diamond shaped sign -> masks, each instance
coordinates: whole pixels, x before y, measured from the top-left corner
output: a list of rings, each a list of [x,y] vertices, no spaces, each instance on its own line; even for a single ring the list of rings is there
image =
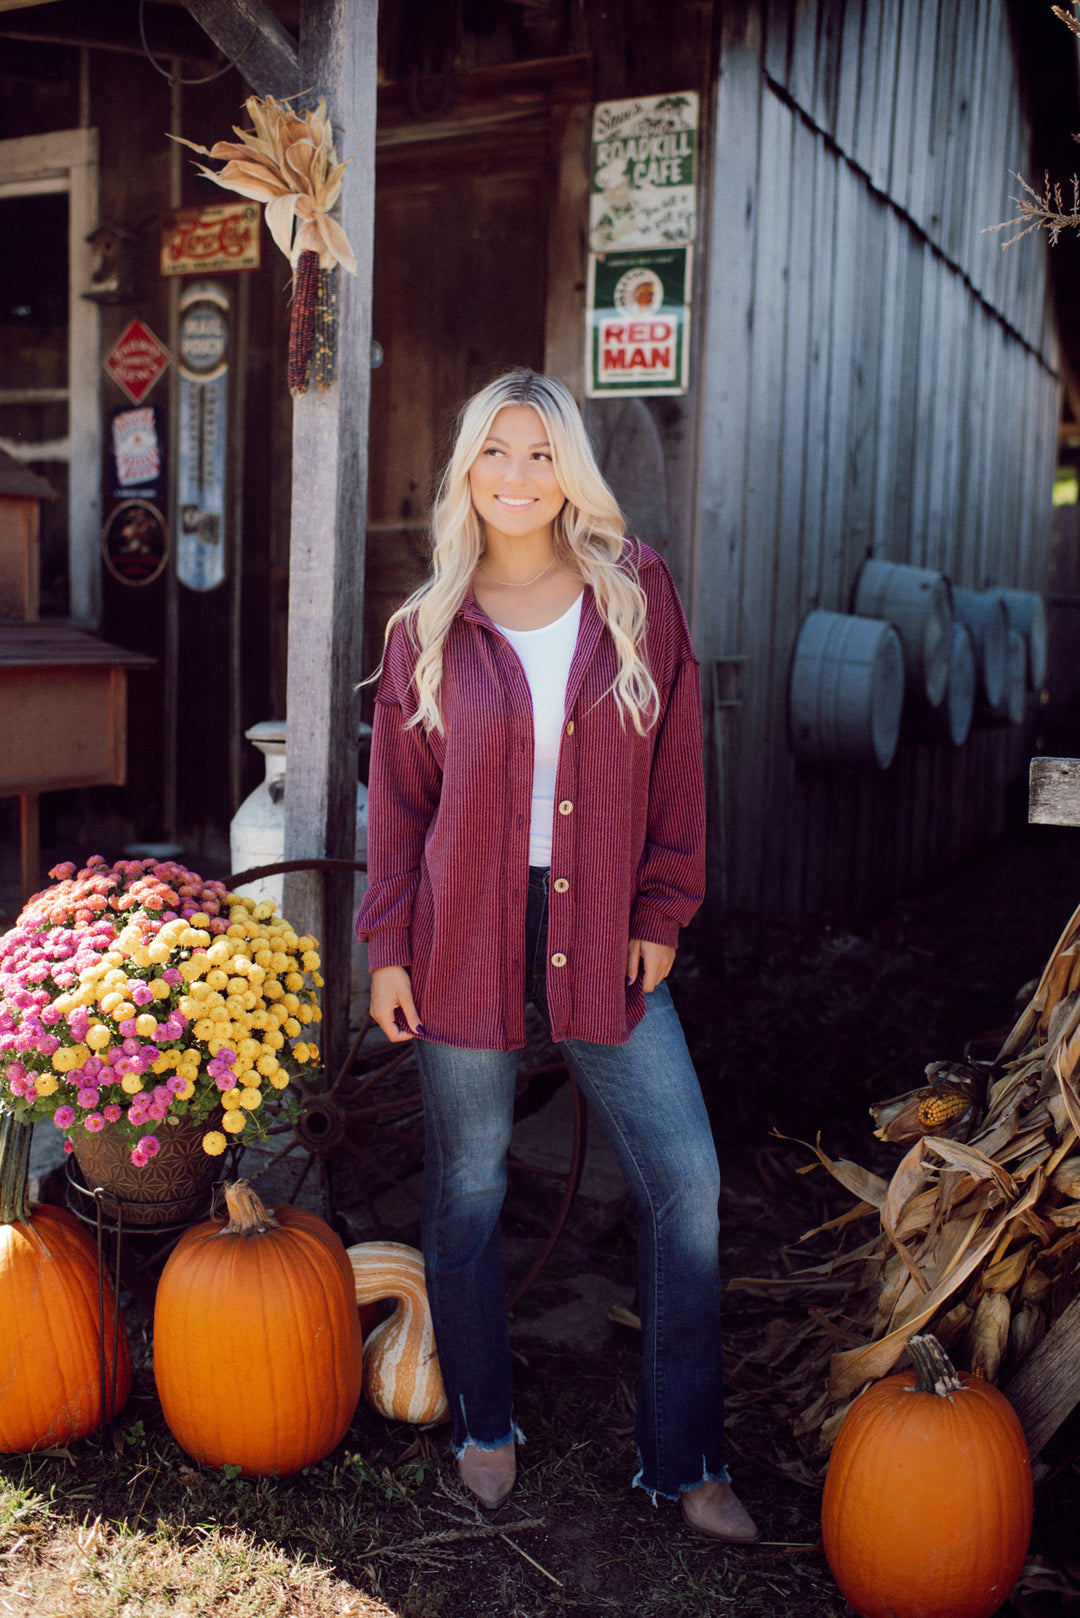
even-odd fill
[[[170,362],[169,352],[152,332],[135,318],[129,324],[104,361],[104,368],[132,402],[138,405],[164,372]]]

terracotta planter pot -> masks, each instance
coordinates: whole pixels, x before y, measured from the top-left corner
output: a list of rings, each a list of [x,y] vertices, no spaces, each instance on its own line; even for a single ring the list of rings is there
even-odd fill
[[[107,1217],[115,1219],[120,1201],[123,1205],[123,1221],[126,1226],[151,1226],[180,1224],[209,1216],[211,1189],[222,1168],[221,1159],[207,1155],[201,1144],[205,1133],[218,1127],[220,1114],[204,1120],[179,1119],[175,1125],[164,1121],[156,1131],[161,1150],[142,1168],[131,1162],[131,1144],[112,1123],[95,1134],[82,1133],[73,1139],[75,1157],[89,1190],[103,1188],[102,1208]]]

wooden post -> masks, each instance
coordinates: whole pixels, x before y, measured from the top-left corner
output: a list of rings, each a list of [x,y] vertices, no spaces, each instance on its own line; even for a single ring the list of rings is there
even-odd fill
[[[340,317],[336,382],[324,393],[313,387],[294,407],[287,697],[288,743],[286,785],[285,858],[354,858],[359,700],[354,687],[360,675],[369,408],[377,59],[376,32],[377,0],[302,0],[299,75],[307,99],[326,95],[339,157],[352,159],[345,173],[340,218],[358,259],[356,277],[339,271]],[[322,1048],[331,1074],[346,1050],[352,941],[352,880],[327,877],[324,909],[318,876],[304,874],[285,878],[284,913],[301,932],[311,931],[321,939],[325,980]]]
[[[1029,772],[1029,823],[1080,826],[1080,759],[1070,759],[1043,757],[1031,760]]]

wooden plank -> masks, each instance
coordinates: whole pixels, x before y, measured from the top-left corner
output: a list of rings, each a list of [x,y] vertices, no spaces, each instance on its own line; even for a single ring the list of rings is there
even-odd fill
[[[5,668],[0,673],[0,796],[107,784],[120,785],[124,780],[126,757],[124,742],[126,712],[124,671],[105,664],[91,667],[46,666]]]
[[[938,0],[921,0],[915,76],[912,87],[913,103],[913,118],[911,148],[911,165],[908,187],[908,211],[921,228],[926,228],[928,185],[931,162],[931,135],[933,104],[932,92],[936,49]]]
[[[772,853],[766,844],[761,806],[765,802],[769,747],[787,746],[784,732],[761,745],[769,733],[769,673],[774,655],[773,622],[779,507],[779,476],[782,417],[778,406],[783,392],[786,295],[791,244],[788,229],[792,183],[792,128],[796,115],[767,88],[761,108],[752,378],[748,401],[749,437],[746,476],[747,505],[740,601],[739,651],[750,655],[740,714],[740,732],[755,739],[755,748],[741,751],[738,774],[738,835],[732,897],[735,907],[759,910],[765,863]]]
[[[362,621],[370,353],[376,85],[376,0],[304,0],[301,16],[301,82],[327,99],[339,152],[350,154],[341,200],[341,221],[357,257],[357,276],[340,275],[340,319],[336,378],[325,392],[315,389],[295,401],[293,423],[293,489],[290,557],[287,710],[289,741],[284,858],[354,857],[359,700],[353,688],[362,668],[358,629]],[[316,876],[294,876],[285,880],[285,907],[293,924],[320,937],[325,965],[323,1048],[331,1070],[347,1039],[352,943],[352,883],[328,883],[323,906]]]
[[[1080,759],[1039,757],[1031,760],[1029,772],[1029,822],[1033,824],[1080,826]]]
[[[744,551],[749,396],[752,376],[761,102],[761,12],[756,5],[724,9],[708,169],[712,177],[712,198],[700,296],[703,312],[698,393],[700,455],[693,532],[693,586],[688,603],[696,646],[705,669],[739,652],[739,594]],[[730,906],[736,811],[726,785],[737,777],[740,761],[740,710],[712,702],[709,678],[710,724],[707,739],[712,834],[708,846],[708,913],[718,914]]]
[[[213,42],[233,62],[249,85],[262,97],[290,98],[302,90],[297,43],[261,0],[181,0],[187,10]]]
[[[1069,1304],[1002,1390],[1020,1418],[1032,1457],[1036,1456],[1080,1400],[1080,1301],[1080,1297]]]
[[[557,179],[548,221],[547,289],[544,341],[544,371],[566,383],[581,405],[583,396],[585,322],[585,284],[582,222],[588,211],[591,108],[587,103],[556,106],[552,115],[552,150]]]

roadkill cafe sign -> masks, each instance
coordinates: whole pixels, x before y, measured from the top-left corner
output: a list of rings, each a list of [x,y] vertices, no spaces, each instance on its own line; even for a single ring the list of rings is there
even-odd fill
[[[692,92],[596,104],[594,111],[592,141],[586,393],[592,397],[619,394],[678,394],[686,391],[692,247],[696,234],[698,96]]]

